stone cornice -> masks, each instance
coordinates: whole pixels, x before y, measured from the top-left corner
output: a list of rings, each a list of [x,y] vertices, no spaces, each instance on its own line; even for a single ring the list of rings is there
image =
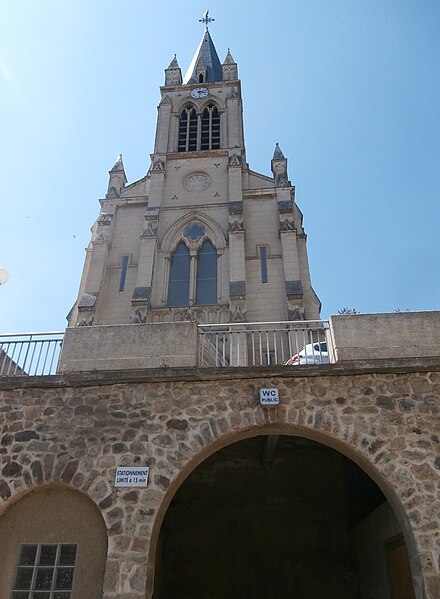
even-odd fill
[[[38,388],[47,388],[90,387],[102,385],[131,384],[141,383],[212,381],[248,379],[248,380],[263,379],[274,379],[271,384],[276,385],[278,379],[291,378],[289,379],[301,378],[361,376],[370,374],[377,375],[386,375],[412,373],[440,372],[440,358],[407,358],[395,359],[343,362],[325,365],[285,366],[209,368],[163,368],[113,371],[94,371],[61,375],[0,377],[0,390]]]

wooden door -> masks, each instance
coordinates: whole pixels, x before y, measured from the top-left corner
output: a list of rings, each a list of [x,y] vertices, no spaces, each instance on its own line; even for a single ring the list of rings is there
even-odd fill
[[[391,599],[416,599],[413,585],[409,559],[405,541],[403,535],[399,535],[388,540],[385,544],[385,553],[390,594]]]

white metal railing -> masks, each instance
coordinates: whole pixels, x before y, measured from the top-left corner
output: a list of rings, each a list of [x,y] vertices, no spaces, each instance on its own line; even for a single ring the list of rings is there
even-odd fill
[[[57,332],[36,333],[0,334],[0,377],[15,376],[46,375],[55,374],[57,369],[61,347],[64,335],[64,331],[55,331]]]
[[[244,323],[206,324],[198,324],[199,344],[199,367],[263,366],[284,364],[294,356],[301,353],[302,359],[297,363],[306,364],[334,362],[333,358],[326,350],[322,351],[322,342],[327,342],[328,321],[315,320],[309,321],[257,322]],[[0,334],[0,377],[23,376],[36,376],[56,374],[64,335],[63,331],[41,333]]]
[[[300,363],[325,363],[330,360],[327,351],[322,351],[321,343],[327,341],[328,321],[313,320],[306,321],[260,322],[219,324],[213,325],[199,325],[199,366],[204,367],[250,366],[262,366],[284,364],[303,349],[307,347],[305,359]]]

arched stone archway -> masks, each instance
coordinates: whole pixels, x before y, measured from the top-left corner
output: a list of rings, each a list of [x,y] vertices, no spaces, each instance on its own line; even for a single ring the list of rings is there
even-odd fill
[[[405,510],[394,488],[373,463],[349,443],[345,443],[331,435],[312,428],[287,425],[283,423],[273,423],[260,426],[255,426],[226,434],[204,447],[179,474],[161,503],[157,519],[152,532],[148,566],[150,584],[147,589],[147,596],[156,599],[168,599],[167,591],[162,595],[158,588],[162,586],[156,560],[163,548],[160,533],[166,520],[170,505],[172,510],[175,499],[188,484],[197,472],[202,471],[206,473],[206,465],[226,450],[243,445],[250,440],[264,439],[270,461],[272,449],[282,438],[284,445],[289,438],[297,445],[299,440],[311,447],[319,447],[335,459],[342,458],[342,468],[349,472],[351,479],[360,485],[367,495],[366,503],[353,504],[353,498],[349,498],[351,514],[347,513],[347,521],[341,516],[345,523],[353,526],[356,522],[350,520],[356,512],[359,520],[370,515],[370,521],[363,524],[364,531],[357,533],[360,537],[367,532],[371,539],[374,535],[374,528],[387,522],[387,527],[375,541],[376,545],[373,549],[381,551],[383,543],[392,537],[400,535],[405,539],[410,558],[412,573],[408,572],[408,581],[411,577],[415,595],[419,599],[425,599],[424,585],[420,567],[420,560],[414,535]],[[351,583],[353,593],[359,592],[359,577],[366,579],[372,564],[364,564],[362,573],[353,571],[344,573],[358,579]],[[346,596],[359,597],[365,595],[349,594],[341,587],[332,596],[327,589],[327,596],[332,597]],[[386,585],[385,554],[382,559],[382,584]],[[283,500],[282,491],[273,493],[275,501]],[[379,599],[388,597],[386,588],[381,595],[373,595]],[[322,596],[322,589],[315,585],[317,596]],[[311,590],[304,589],[304,596],[312,597]],[[408,587],[408,597],[412,597],[412,590]],[[348,490],[339,488],[339,495]],[[345,559],[357,559],[353,554]],[[360,551],[370,550],[365,547],[360,547]],[[378,508],[375,514],[369,515]],[[278,523],[281,532],[282,524]],[[355,542],[354,536],[350,542]],[[373,593],[378,592],[373,587]],[[269,540],[268,547],[272,546]],[[152,584],[154,578],[154,589]]]
[[[20,389],[11,396],[9,391],[2,391],[12,423],[3,428],[0,504],[10,510],[14,499],[43,483],[70,486],[91,498],[107,526],[108,544],[104,589],[104,598],[151,599],[153,591],[157,541],[163,518],[175,493],[196,467],[225,446],[260,435],[291,435],[312,439],[338,451],[361,467],[383,492],[402,526],[411,555],[418,599],[436,599],[440,596],[439,552],[438,437],[438,374],[422,371],[352,370],[335,366],[330,369],[232,369],[183,372],[168,370],[125,382],[116,377],[98,385],[87,382],[84,388],[65,386],[44,389]],[[151,467],[148,487],[137,489],[113,488],[115,466],[129,464]],[[278,387],[281,402],[277,408],[264,409],[259,403],[259,388]]]

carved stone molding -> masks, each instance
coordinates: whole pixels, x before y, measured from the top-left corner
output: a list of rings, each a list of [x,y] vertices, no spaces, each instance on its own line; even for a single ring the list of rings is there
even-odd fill
[[[78,322],[76,326],[80,327],[87,326],[92,326],[94,321],[94,314],[91,312],[87,312],[83,314],[81,314],[81,319],[78,319]]]
[[[246,322],[246,302],[245,298],[240,300],[234,300],[230,301],[230,306],[229,310],[230,316],[230,322]]]
[[[280,232],[290,232],[295,231],[295,228],[293,220],[286,219],[280,223]]]
[[[233,167],[241,167],[242,163],[242,157],[240,154],[234,153],[228,157],[228,166]]]
[[[145,306],[133,306],[130,318],[130,324],[145,324],[147,320],[147,307]]]
[[[146,223],[146,227],[142,235],[142,237],[156,237],[157,233],[158,225],[158,221],[154,220],[152,220]]]
[[[275,179],[275,183],[276,187],[288,187],[290,184],[286,176],[282,175],[277,175]]]
[[[93,241],[93,244],[109,243],[109,239],[108,235],[107,235],[102,232],[100,232],[95,238]]]
[[[240,221],[236,220],[235,221],[229,224],[229,232],[232,233],[240,232],[244,232],[244,226],[243,222],[238,222]]]
[[[116,199],[120,197],[120,194],[116,188],[112,186],[108,192],[105,197],[108,199]]]
[[[298,321],[305,320],[305,314],[303,310],[301,310],[301,308],[297,306],[292,303],[288,302],[288,320],[293,321]]]
[[[153,162],[151,169],[151,172],[164,172],[165,170],[165,163],[163,160],[159,159],[158,159],[154,161]]]
[[[198,306],[175,308],[158,308],[150,309],[148,313],[148,321],[152,323],[163,322],[172,322],[193,321],[202,324],[208,324],[225,323],[229,322],[229,309],[228,305],[210,305],[208,306]]]
[[[115,214],[111,213],[104,212],[99,215],[97,222],[99,226],[107,226],[111,225],[112,220]]]

